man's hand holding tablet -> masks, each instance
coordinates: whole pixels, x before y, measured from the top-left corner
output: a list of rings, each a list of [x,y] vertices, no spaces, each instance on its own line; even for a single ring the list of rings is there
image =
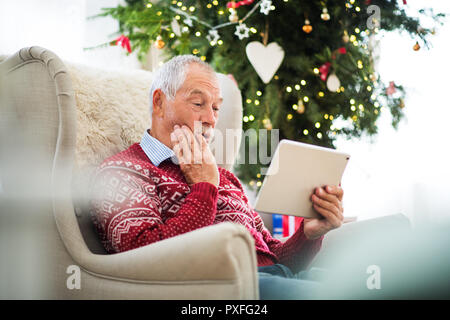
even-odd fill
[[[339,186],[325,186],[325,188],[320,187],[316,188],[314,192],[311,196],[311,200],[313,203],[313,209],[326,219],[310,218],[304,218],[304,230],[305,236],[309,239],[316,239],[327,233],[329,231],[340,227],[344,221],[342,201],[343,197],[343,189]]]

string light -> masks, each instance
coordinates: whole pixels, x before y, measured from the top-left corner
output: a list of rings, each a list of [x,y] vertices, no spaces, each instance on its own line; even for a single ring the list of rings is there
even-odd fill
[[[321,124],[318,122],[316,122],[315,125],[316,128],[320,128]]]
[[[254,103],[257,107],[260,103],[260,101],[259,100],[255,100]]]
[[[292,92],[292,88],[289,86],[285,88],[287,89],[286,90],[288,93]]]
[[[294,88],[298,91],[299,91],[301,87],[300,86],[299,84],[296,84]]]
[[[306,96],[303,98],[304,102],[308,102],[309,100],[310,99]]]
[[[304,135],[308,135],[309,131],[306,129],[304,129],[303,132]]]
[[[256,94],[257,96],[261,96],[262,94],[262,92],[261,91],[257,91]]]
[[[300,84],[301,82],[301,85],[305,86],[306,85],[306,81],[305,80],[301,80]]]
[[[289,113],[287,116],[287,120],[291,120],[293,117],[293,115]]]
[[[318,94],[319,97],[324,97],[324,92],[320,91]]]

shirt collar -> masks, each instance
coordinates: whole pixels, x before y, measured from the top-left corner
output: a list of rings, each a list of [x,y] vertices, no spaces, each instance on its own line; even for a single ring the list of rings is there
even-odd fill
[[[163,161],[170,158],[174,161],[175,155],[173,151],[168,147],[157,139],[149,134],[148,130],[146,130],[141,140],[140,145],[143,150],[149,159],[155,166],[159,166]]]

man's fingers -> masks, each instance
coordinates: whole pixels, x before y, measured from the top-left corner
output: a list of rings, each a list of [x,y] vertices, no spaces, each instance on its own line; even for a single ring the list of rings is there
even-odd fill
[[[177,136],[178,142],[182,150],[181,153],[180,163],[187,164],[191,163],[192,161],[192,156],[190,146],[188,140],[188,139],[182,131],[183,130],[178,129],[174,131]]]
[[[315,192],[315,195],[320,198],[329,202],[330,202],[334,203],[338,208],[340,204],[340,202],[337,196],[333,194],[330,194],[326,192],[321,188],[317,188]]]
[[[177,158],[179,163],[181,162],[183,155],[182,156],[182,151],[181,147],[177,141],[175,145],[174,143],[173,150],[174,151],[176,158]]]
[[[204,158],[203,156],[203,152],[201,142],[201,137],[202,137],[201,133],[197,133],[197,132],[193,134],[193,148],[194,160],[196,164],[200,164],[203,163]]]
[[[193,149],[193,145],[194,141],[193,135],[191,131],[187,126],[183,125],[180,130],[181,130],[182,134],[184,134],[185,138],[186,138],[191,149]]]
[[[342,219],[341,221],[338,217],[328,210],[316,204],[313,204],[313,206],[316,211],[317,212],[327,219],[327,220],[333,227],[334,228],[339,228],[342,224]]]
[[[344,193],[343,189],[339,186],[326,186],[325,190],[329,193],[332,194],[336,195],[339,200],[342,201]]]
[[[340,210],[339,206],[334,203],[324,200],[320,198],[313,194],[312,199],[314,203],[315,204],[327,210],[337,217],[341,219],[343,218],[340,212]]]

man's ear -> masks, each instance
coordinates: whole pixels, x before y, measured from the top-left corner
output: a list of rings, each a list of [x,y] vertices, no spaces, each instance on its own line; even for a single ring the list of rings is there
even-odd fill
[[[164,106],[165,96],[161,89],[156,89],[153,94],[153,109],[152,113],[157,116],[160,117],[162,117],[164,113]]]

